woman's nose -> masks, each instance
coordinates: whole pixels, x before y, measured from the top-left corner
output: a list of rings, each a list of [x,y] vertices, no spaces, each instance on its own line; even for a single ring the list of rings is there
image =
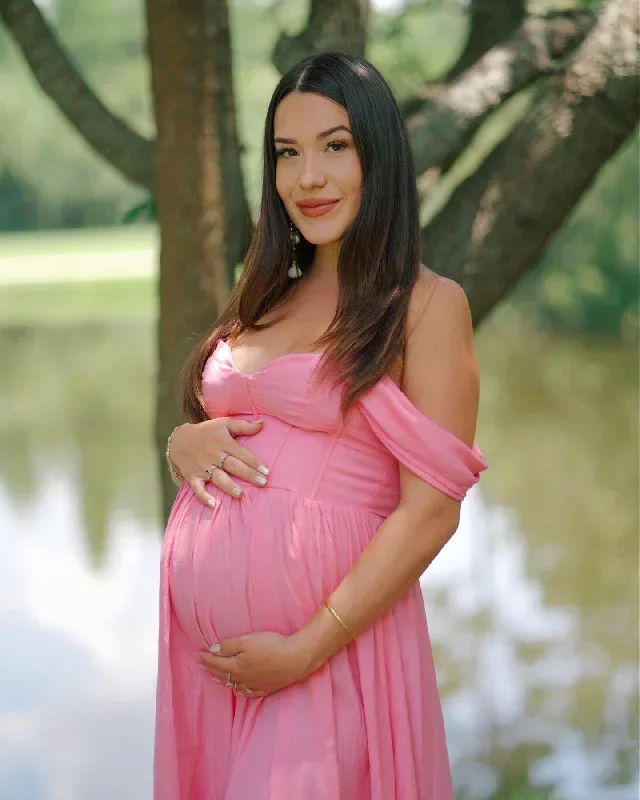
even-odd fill
[[[304,189],[308,189],[317,186],[322,186],[326,181],[320,160],[315,157],[306,157],[302,159],[301,171],[298,178],[299,186]]]

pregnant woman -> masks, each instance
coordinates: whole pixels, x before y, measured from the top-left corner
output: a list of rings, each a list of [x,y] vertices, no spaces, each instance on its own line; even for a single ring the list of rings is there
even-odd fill
[[[474,443],[479,384],[469,307],[462,288],[420,265],[417,185],[407,135],[392,93],[378,72],[365,60],[351,54],[325,53],[304,59],[279,81],[266,114],[261,212],[240,280],[224,313],[191,355],[183,374],[182,406],[186,421],[171,435],[166,453],[180,488],[168,522],[162,554],[160,639],[155,754],[155,800],[453,800],[444,729],[419,578],[459,525],[460,503],[487,464]]]

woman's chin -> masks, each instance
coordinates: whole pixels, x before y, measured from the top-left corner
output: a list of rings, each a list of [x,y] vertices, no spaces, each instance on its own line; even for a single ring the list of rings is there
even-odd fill
[[[322,246],[334,244],[341,240],[346,230],[346,226],[326,225],[328,226],[314,225],[306,225],[300,227],[300,231],[306,240],[311,244],[318,246]]]

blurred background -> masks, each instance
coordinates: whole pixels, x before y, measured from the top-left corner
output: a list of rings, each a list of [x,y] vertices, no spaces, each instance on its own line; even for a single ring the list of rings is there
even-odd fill
[[[156,403],[159,240],[154,199],[91,149],[35,81],[8,26],[0,26],[0,781],[2,800],[102,800],[150,798],[157,624],[158,562],[164,523],[153,430]],[[483,318],[476,332],[483,392],[477,439],[491,467],[464,502],[461,528],[422,580],[441,690],[457,800],[631,800],[638,797],[638,209],[639,151],[636,131],[601,166],[595,179],[521,279]],[[146,137],[155,131],[143,3],[135,0],[50,1],[40,7],[74,63],[108,107]],[[390,82],[399,100],[406,101],[454,66],[469,33],[470,5],[452,0],[397,2],[372,2],[366,53]],[[304,28],[309,8],[305,0],[230,2],[229,6],[238,133],[247,202],[255,212],[259,195],[261,128],[268,99],[279,77],[271,56],[280,34]],[[484,120],[461,156],[425,194],[425,220],[438,209],[532,101],[527,87]],[[603,11],[600,2],[529,3],[528,13]]]

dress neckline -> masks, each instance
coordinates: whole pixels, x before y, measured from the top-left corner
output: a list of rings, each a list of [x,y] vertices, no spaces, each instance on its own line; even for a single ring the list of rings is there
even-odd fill
[[[445,437],[452,445],[478,458],[484,463],[484,459],[475,442],[471,448],[446,429],[422,413],[412,402],[403,391],[392,379],[389,375],[385,373],[367,394],[370,399],[381,394],[393,399],[402,412],[407,424],[413,425],[420,420],[425,423],[440,431],[440,435]],[[300,352],[284,354],[273,358],[257,371],[249,373],[242,372],[238,370],[234,361],[232,349],[226,340],[221,338],[215,348],[222,344],[226,350],[227,362],[234,373],[243,378],[248,379],[261,375],[270,369],[287,360],[302,359],[316,359],[326,354],[324,351],[312,352]],[[368,404],[366,398],[362,398],[361,402]]]
[[[260,375],[280,362],[290,359],[310,358],[313,359],[321,357],[325,355],[325,351],[309,352],[297,352],[284,354],[274,357],[259,369],[253,372],[244,372],[238,369],[234,360],[233,351],[231,347],[226,339],[221,338],[218,342],[218,347],[221,343],[226,350],[228,363],[232,369],[239,377],[250,378]],[[378,383],[388,386],[392,392],[399,392],[408,402],[408,399],[402,390],[388,374],[384,374],[380,379]]]
[[[271,359],[259,369],[253,372],[243,372],[237,368],[234,358],[233,351],[226,339],[219,340],[225,347],[227,352],[229,364],[237,375],[247,378],[256,376],[268,370],[273,365],[284,360],[298,358],[317,358],[322,357],[325,353],[324,351],[310,352],[298,352],[282,354]]]

